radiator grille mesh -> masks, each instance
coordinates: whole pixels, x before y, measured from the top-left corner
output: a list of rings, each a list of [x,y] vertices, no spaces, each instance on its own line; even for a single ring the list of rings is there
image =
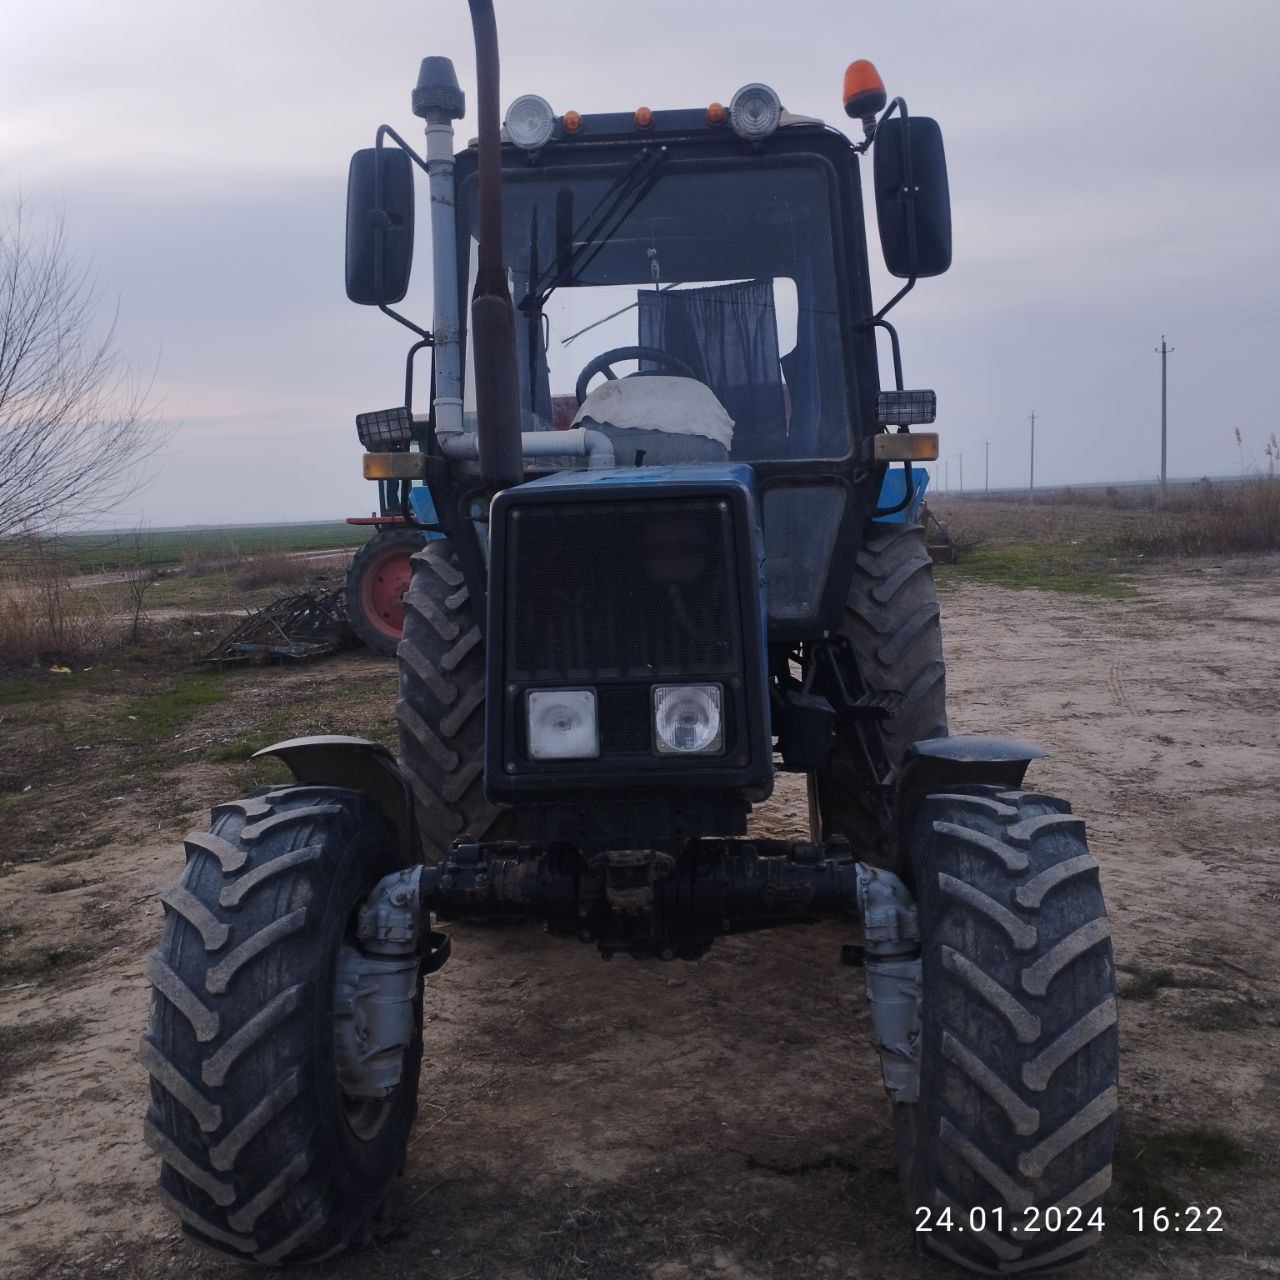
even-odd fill
[[[732,515],[726,502],[708,499],[516,506],[509,514],[507,680],[650,679],[669,676],[727,674],[741,670],[741,634],[735,601]]]

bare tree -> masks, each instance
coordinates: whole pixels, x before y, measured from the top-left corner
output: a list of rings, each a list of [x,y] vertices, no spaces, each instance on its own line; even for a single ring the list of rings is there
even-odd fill
[[[25,530],[92,523],[117,507],[139,485],[142,462],[162,444],[165,432],[150,402],[150,387],[141,384],[116,344],[116,315],[100,323],[102,298],[92,269],[76,261],[69,250],[64,217],[55,215],[42,230],[36,231],[20,198],[0,219],[0,543]]]

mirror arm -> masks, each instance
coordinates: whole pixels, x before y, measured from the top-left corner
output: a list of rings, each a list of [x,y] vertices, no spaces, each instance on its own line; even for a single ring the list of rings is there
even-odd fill
[[[913,289],[916,283],[916,278],[914,275],[909,278],[904,286],[867,322],[872,325],[878,325],[884,323],[883,318],[903,297]]]
[[[906,284],[872,317],[871,324],[879,324],[890,310],[914,288],[917,279],[918,251],[915,206],[915,190],[910,147],[910,128],[905,126],[910,116],[905,99],[899,96],[892,100],[881,115],[875,126],[876,133],[896,110],[904,122],[904,127],[901,132],[902,142],[902,163],[903,185],[901,194],[904,205],[907,227],[907,240],[910,257],[910,272]],[[898,389],[902,389],[902,385],[896,333],[890,325],[893,342],[896,370],[898,378]]]
[[[389,125],[384,124],[379,126],[375,136],[375,149],[382,150],[384,143],[384,137],[389,136],[404,153],[425,172],[430,173],[425,159],[417,154],[411,146]]]
[[[419,330],[422,335],[419,341],[409,348],[406,359],[405,382],[405,407],[412,416],[413,408],[414,362],[418,352],[425,348],[429,348],[434,345],[432,336]]]
[[[884,311],[889,310],[887,305],[881,313],[867,322],[867,327],[881,327],[889,334],[894,368],[896,390],[900,391],[904,390],[904,385],[899,337],[895,327],[889,322],[883,319]],[[898,297],[902,296],[904,290],[899,293]]]
[[[376,192],[380,203],[383,195],[381,165],[381,155],[386,137],[390,137],[405,154],[424,171],[428,172],[426,163],[391,126],[384,124],[379,126],[375,136],[375,148],[377,152]],[[410,364],[407,383],[411,390],[412,370],[412,358],[420,346],[432,344],[432,334],[384,304],[379,304],[379,310],[417,334],[421,341],[411,350],[409,358]],[[377,234],[374,246],[374,269],[376,286],[381,293],[383,279],[384,237]]]
[[[419,345],[433,345],[433,339],[431,333],[397,312],[387,305],[379,303],[378,310],[417,334],[422,341]],[[381,264],[379,260],[375,268],[380,271]]]

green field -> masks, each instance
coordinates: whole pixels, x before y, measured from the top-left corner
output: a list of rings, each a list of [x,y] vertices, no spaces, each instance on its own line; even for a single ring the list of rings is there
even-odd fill
[[[311,523],[158,529],[136,533],[132,530],[72,535],[58,539],[54,548],[82,573],[109,572],[138,564],[167,565],[240,558],[270,552],[291,552],[356,546],[365,541],[373,531],[367,526],[351,526],[340,520]]]

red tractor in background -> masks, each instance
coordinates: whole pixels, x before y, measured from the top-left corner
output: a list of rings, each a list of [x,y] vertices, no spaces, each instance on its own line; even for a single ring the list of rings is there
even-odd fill
[[[376,652],[394,656],[402,634],[404,615],[403,598],[412,576],[411,557],[422,548],[427,533],[412,526],[403,515],[385,514],[380,516],[349,517],[347,524],[374,526],[375,532],[357,551],[347,570],[345,581],[345,602],[349,624],[361,641]]]
[[[358,549],[348,568],[345,580],[345,604],[349,623],[360,640],[373,651],[394,657],[402,635],[404,620],[403,598],[412,578],[411,557],[422,548],[424,541],[444,537],[437,524],[435,507],[428,487],[383,480],[378,482],[380,514],[346,518],[349,525],[375,527],[374,535]],[[552,396],[553,424],[555,430],[569,430],[578,406],[573,395]],[[376,430],[363,423],[357,427],[363,446],[374,452],[385,447]]]

